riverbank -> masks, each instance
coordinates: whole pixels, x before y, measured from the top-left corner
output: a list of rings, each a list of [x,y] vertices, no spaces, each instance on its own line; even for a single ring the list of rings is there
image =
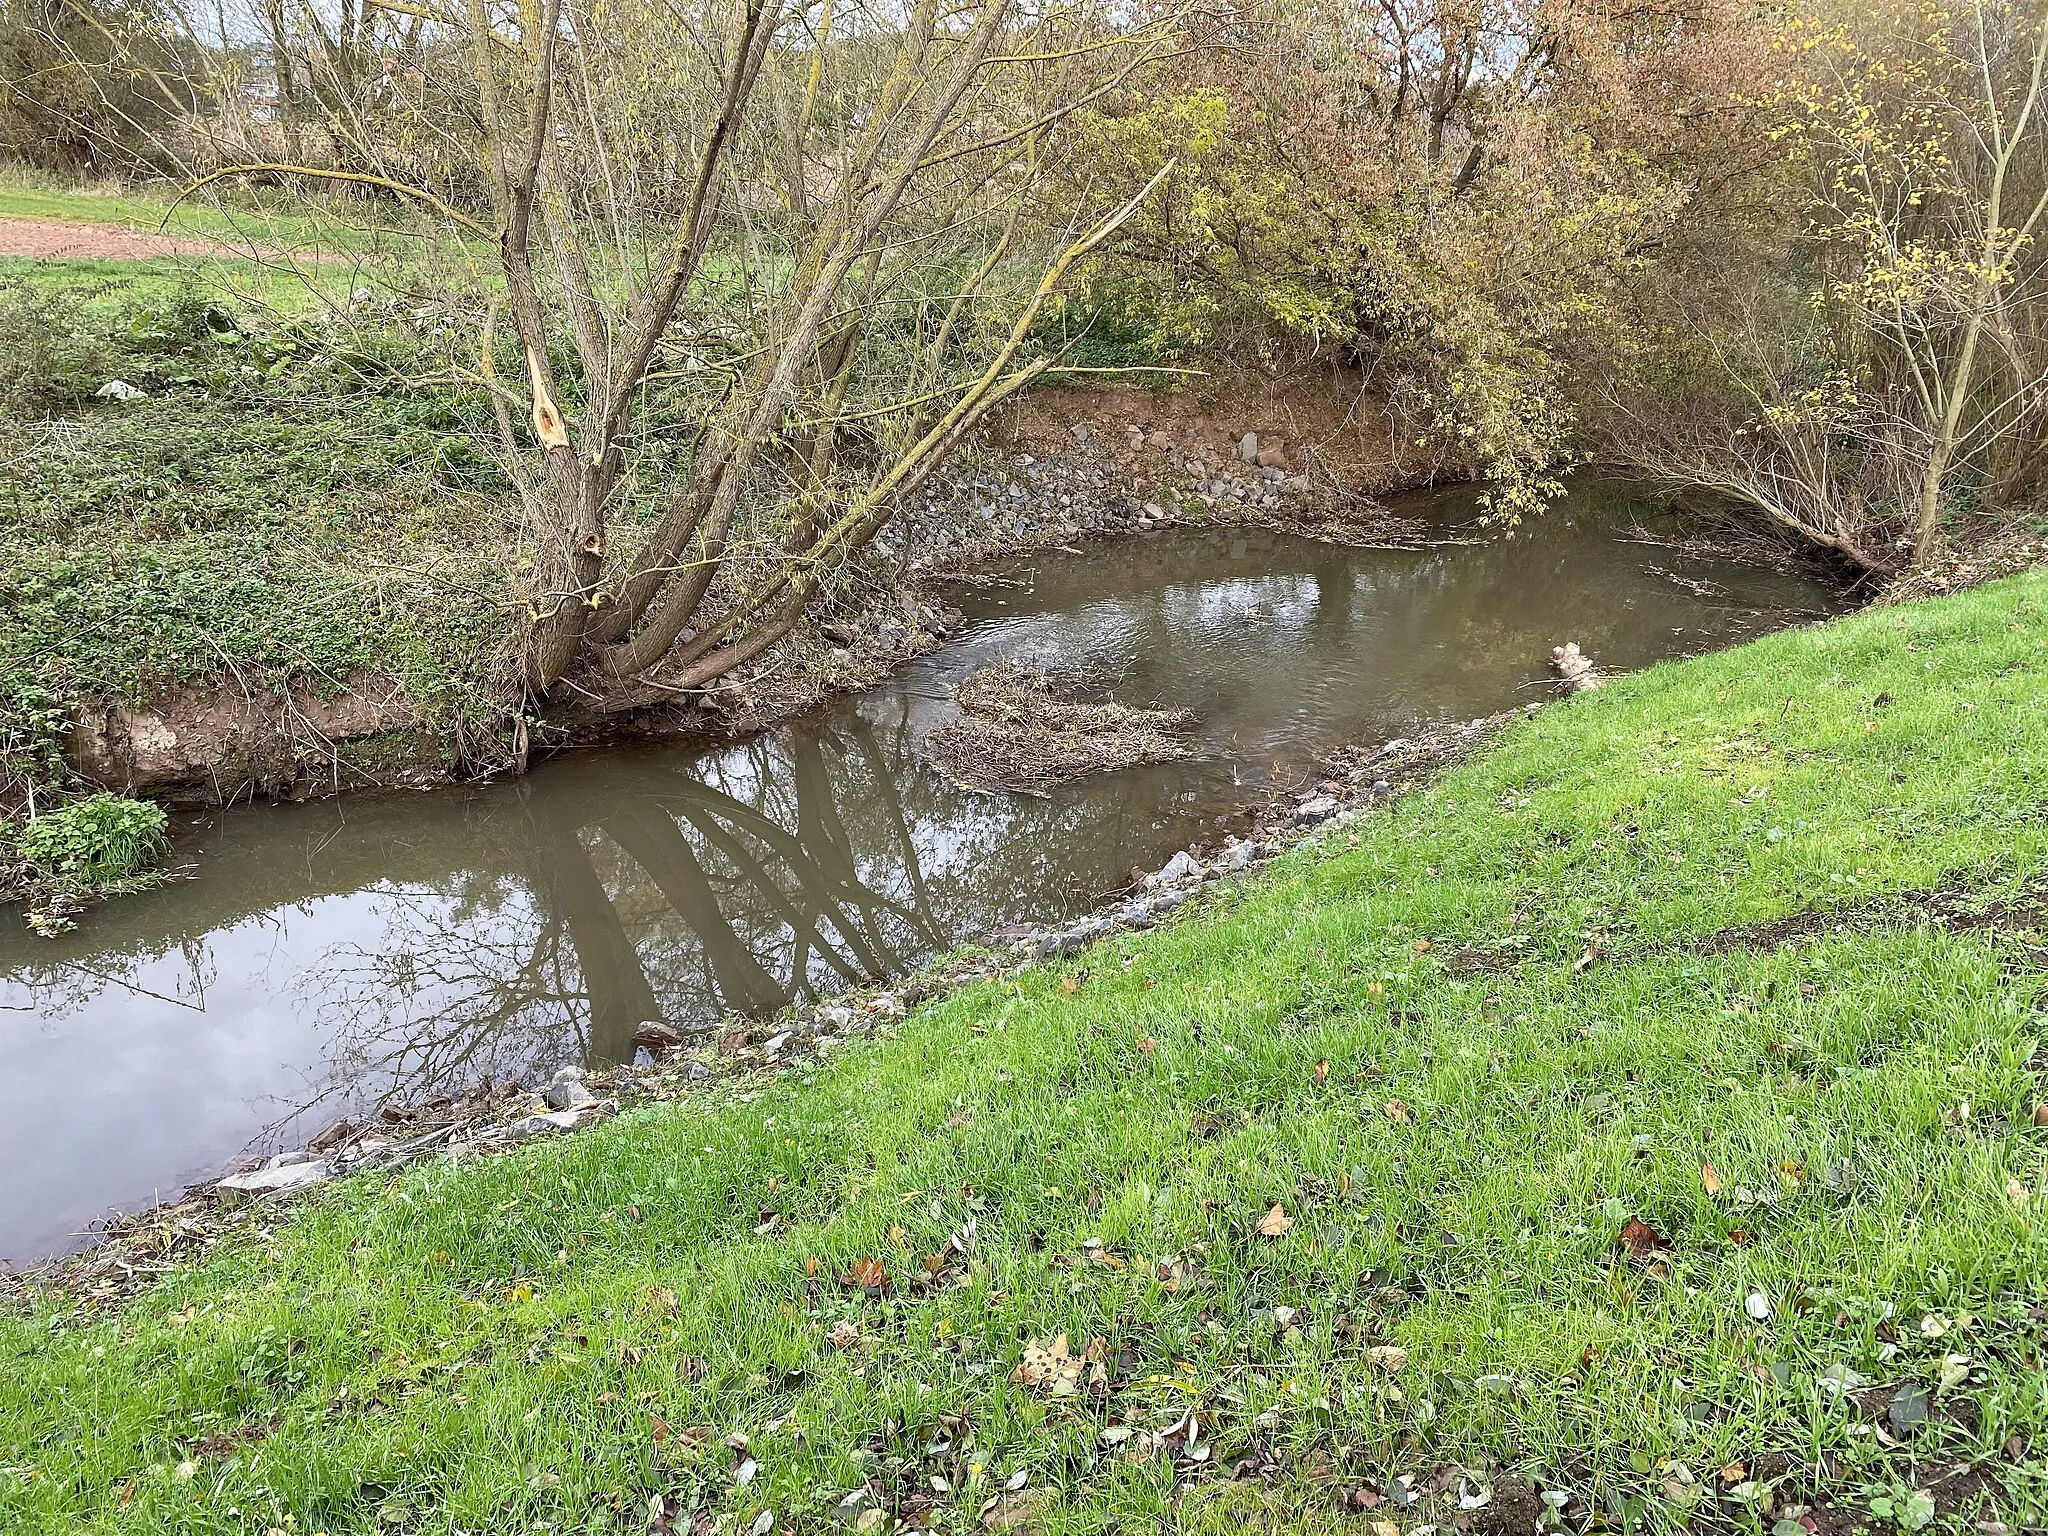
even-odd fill
[[[1135,932],[914,1007],[868,1037],[516,1151],[338,1184],[257,1244],[235,1242],[111,1311],[50,1292],[0,1320],[0,1512],[11,1529],[732,1529],[921,1526],[1087,1530],[1168,1519],[1181,1529],[1513,1529],[1635,1522],[2016,1530],[2042,1522],[2043,1172],[2040,905],[2048,581],[2030,575],[1935,601],[1876,610],[1633,676],[1513,725],[1494,751]]]

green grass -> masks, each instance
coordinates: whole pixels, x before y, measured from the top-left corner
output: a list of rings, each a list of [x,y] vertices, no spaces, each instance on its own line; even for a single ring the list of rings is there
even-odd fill
[[[224,184],[173,206],[178,189],[168,183],[100,188],[83,187],[17,166],[0,166],[0,220],[14,218],[109,226],[149,233],[255,245],[296,259],[185,255],[108,259],[34,259],[0,256],[0,287],[88,293],[95,309],[105,312],[133,302],[158,302],[197,288],[235,305],[292,317],[312,314],[366,282],[373,267],[379,284],[394,278],[389,259],[413,254],[401,212],[388,204],[336,204],[334,213],[322,215],[318,203],[279,189],[261,193]]]
[[[1496,751],[1358,828],[1296,854],[1166,927],[921,1008],[895,1032],[753,1084],[497,1159],[348,1182],[314,1202],[263,1247],[238,1246],[112,1314],[77,1313],[54,1295],[0,1321],[0,1526],[12,1531],[645,1531],[651,1495],[703,1502],[729,1531],[821,1528],[840,1494],[872,1480],[946,1530],[972,1529],[984,1500],[1022,1473],[1038,1530],[1342,1528],[1341,1490],[1439,1466],[1500,1464],[1623,1521],[1675,1522],[1683,1481],[1774,1451],[1833,1458],[1843,1501],[1926,1476],[1933,1435],[1893,1454],[1824,1386],[1830,1372],[1932,1385],[1962,1355],[1941,1405],[1975,1405],[1942,1454],[1992,1457],[2014,1489],[2008,1523],[2048,1519],[2040,1456],[2013,1467],[1998,1447],[2048,1431],[2042,1352],[2044,1133],[2032,1129],[2044,988],[2034,953],[1997,934],[1880,915],[1899,893],[1958,885],[1993,900],[2035,877],[2048,837],[2048,580],[2025,576],[1955,598],[1878,611],[1628,678],[1518,725]],[[1105,1340],[1106,1393],[1054,1398],[1011,1379],[1027,1339]],[[1779,946],[1702,947],[1728,926],[1828,908],[1879,915]],[[1165,1430],[1194,1407],[1215,1458],[1177,1470],[1104,1429]],[[1654,1269],[1616,1250],[1630,1217],[1670,1239]],[[1217,1468],[1257,1445],[1278,1465],[1271,1482],[1232,1482]],[[872,1295],[839,1279],[873,1258],[891,1283]],[[1368,1353],[1391,1343],[1409,1354],[1391,1377]],[[1276,1203],[1292,1220],[1278,1239],[1254,1230]],[[919,1284],[926,1255],[947,1255],[940,1284]],[[737,1485],[735,1432],[759,1474]],[[968,1259],[946,1246],[972,1217]]]
[[[248,306],[287,318],[318,313],[329,300],[347,296],[353,267],[309,268],[315,279],[310,283],[302,272],[252,260],[190,256],[161,256],[144,259],[35,259],[0,256],[0,289],[83,294],[91,311],[108,315],[136,303],[160,303],[197,289],[238,307]]]
[[[88,187],[18,167],[0,167],[0,217],[102,225],[172,235],[354,250],[373,240],[378,233],[400,231],[404,224],[392,203],[353,201],[337,203],[332,217],[318,213],[318,201],[288,189],[255,189],[231,182],[218,183],[180,201],[180,187],[168,182]]]
[[[0,218],[19,218],[106,225],[155,231],[170,215],[169,233],[223,235],[233,233],[232,220],[210,212],[204,204],[187,203],[173,213],[171,205],[177,190],[166,184],[158,189],[97,189],[81,187],[58,178],[27,172],[17,166],[0,171]]]

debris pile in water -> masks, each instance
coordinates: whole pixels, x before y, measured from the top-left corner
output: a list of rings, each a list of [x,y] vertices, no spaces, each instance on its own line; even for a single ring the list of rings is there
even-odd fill
[[[1041,794],[1053,786],[1083,776],[1138,765],[1188,759],[1195,754],[1190,735],[1198,718],[1190,711],[1134,708],[1101,697],[1101,683],[1081,672],[1054,673],[1016,661],[1004,661],[969,675],[952,690],[962,718],[935,729],[925,738],[925,753],[938,768],[964,787],[979,791]]]

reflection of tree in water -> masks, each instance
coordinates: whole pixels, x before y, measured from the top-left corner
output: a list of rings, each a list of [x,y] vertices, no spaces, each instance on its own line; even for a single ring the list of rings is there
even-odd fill
[[[205,936],[187,936],[127,950],[93,953],[89,960],[74,959],[64,948],[34,939],[17,960],[13,955],[4,956],[4,989],[0,989],[0,1013],[24,1014],[52,1023],[90,1009],[110,988],[203,1014],[209,989],[218,979],[216,962]],[[164,962],[175,954],[180,962],[174,974],[164,975]],[[140,978],[154,971],[153,986]]]
[[[416,889],[390,894],[380,941],[330,949],[302,980],[334,1042],[331,1080],[337,1087],[381,1081],[409,1095],[447,1090],[576,1053],[597,1062],[630,1059],[634,1026],[649,1018],[704,1029],[734,1011],[760,1016],[831,990],[885,979],[947,943],[974,910],[980,857],[1004,837],[1002,804],[983,800],[969,807],[915,768],[908,710],[884,730],[854,716],[823,729],[779,732],[681,767],[651,755],[621,754],[599,765],[598,782],[542,776],[504,791],[513,804],[485,827],[491,873],[468,873],[454,902],[446,890]],[[936,890],[924,864],[934,849],[948,871]],[[905,791],[930,803],[906,806]]]

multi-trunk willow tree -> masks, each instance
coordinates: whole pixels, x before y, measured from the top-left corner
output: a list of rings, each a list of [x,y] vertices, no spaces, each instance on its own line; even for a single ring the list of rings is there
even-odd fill
[[[305,165],[243,154],[198,182],[260,175],[293,184],[365,188],[406,204],[433,245],[414,269],[449,274],[435,299],[463,322],[458,368],[491,396],[499,449],[523,504],[521,662],[528,690],[611,711],[702,687],[765,652],[800,623],[808,604],[990,409],[1051,363],[1026,349],[1034,321],[1066,272],[1126,218],[1133,204],[1078,210],[1049,234],[1035,194],[1071,115],[1111,92],[1170,42],[1170,27],[1029,0],[883,0],[559,0],[378,3],[405,18],[377,78],[323,125]]]

